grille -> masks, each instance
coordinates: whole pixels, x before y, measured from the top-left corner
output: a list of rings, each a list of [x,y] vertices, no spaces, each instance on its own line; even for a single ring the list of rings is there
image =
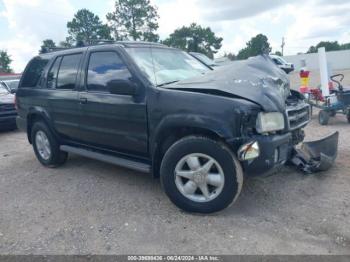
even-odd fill
[[[304,104],[296,106],[288,107],[287,108],[287,113],[289,128],[289,130],[294,130],[302,127],[306,125],[310,120],[310,109],[309,105],[305,104]]]
[[[6,111],[4,112],[9,111],[14,111],[15,109],[15,108],[14,104],[0,104],[0,111],[2,112]]]
[[[11,117],[16,115],[17,113],[14,105],[12,104],[0,104],[0,118],[7,117]]]

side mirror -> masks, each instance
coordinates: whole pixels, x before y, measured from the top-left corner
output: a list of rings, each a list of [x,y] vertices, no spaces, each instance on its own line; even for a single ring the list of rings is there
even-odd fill
[[[133,96],[137,94],[137,85],[130,81],[131,80],[125,80],[119,79],[117,80],[112,80],[108,82],[107,86],[111,94],[124,95],[128,95]]]

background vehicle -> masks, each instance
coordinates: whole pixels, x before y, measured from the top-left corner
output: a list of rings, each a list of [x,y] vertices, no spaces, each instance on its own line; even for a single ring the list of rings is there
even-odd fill
[[[11,94],[4,86],[0,84],[0,130],[7,130],[16,129],[16,119],[17,113],[15,108],[14,99],[14,95]]]
[[[195,52],[189,52],[189,54],[205,65],[211,68],[214,67],[218,66],[216,62],[215,61],[211,59],[207,56],[201,53]]]
[[[33,144],[34,151],[39,161],[45,166],[54,167],[63,164],[67,158],[67,153],[73,153],[145,172],[150,172],[160,179],[165,192],[173,203],[186,211],[206,213],[218,211],[228,206],[238,198],[243,184],[244,174],[253,176],[276,171],[295,156],[294,145],[302,142],[304,137],[302,129],[309,123],[309,107],[298,92],[290,90],[287,76],[276,67],[269,58],[262,56],[213,71],[185,52],[158,44],[135,42],[117,42],[113,44],[77,48],[41,55],[30,61],[22,77],[17,94],[17,103],[19,115],[17,119],[18,126],[27,131],[29,142]],[[311,156],[311,162],[303,161],[309,170],[326,170],[334,162],[335,154],[328,157],[329,149],[322,158]],[[336,134],[333,138],[332,148],[337,149]],[[323,160],[327,160],[325,165],[320,164]]]
[[[291,63],[286,62],[282,57],[275,55],[270,55],[271,58],[276,65],[288,74],[293,71],[294,71],[294,65]]]
[[[347,119],[350,124],[350,89],[345,89],[342,84],[344,78],[344,74],[337,74],[330,77],[332,81],[336,84],[336,87],[330,90],[331,95],[327,96],[323,96],[320,88],[310,89],[307,95],[307,101],[310,105],[312,109],[312,107],[321,108],[318,118],[321,125],[327,125],[329,121],[330,117],[334,117],[338,113],[344,114],[347,118]]]
[[[1,81],[0,79],[0,85],[4,86],[9,92],[13,94],[16,93],[16,92],[18,88],[19,82],[20,80],[18,79],[16,80],[5,80]]]

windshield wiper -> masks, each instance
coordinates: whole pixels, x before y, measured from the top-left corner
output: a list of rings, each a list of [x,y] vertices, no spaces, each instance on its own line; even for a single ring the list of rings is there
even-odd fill
[[[157,87],[160,87],[174,83],[178,82],[181,80],[177,80],[173,81],[167,82],[157,85]]]

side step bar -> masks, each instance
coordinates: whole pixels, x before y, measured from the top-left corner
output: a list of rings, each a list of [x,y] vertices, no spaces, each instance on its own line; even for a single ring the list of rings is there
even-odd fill
[[[62,151],[79,155],[89,158],[112,164],[127,168],[146,173],[150,173],[151,168],[150,165],[122,158],[104,154],[80,148],[64,145],[60,146],[60,148]]]

